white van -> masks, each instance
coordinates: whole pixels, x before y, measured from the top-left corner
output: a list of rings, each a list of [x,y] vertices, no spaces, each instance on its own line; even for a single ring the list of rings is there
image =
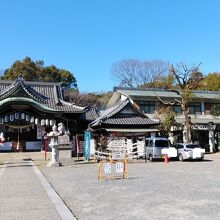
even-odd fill
[[[150,160],[151,162],[154,159],[158,158],[162,158],[163,154],[162,153],[162,149],[169,148],[170,146],[170,144],[168,138],[162,137],[152,137],[150,138],[145,138],[145,142],[146,158]]]

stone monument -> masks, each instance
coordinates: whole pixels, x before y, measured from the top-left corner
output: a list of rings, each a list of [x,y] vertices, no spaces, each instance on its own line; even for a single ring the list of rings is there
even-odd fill
[[[62,159],[67,159],[72,157],[72,145],[70,141],[69,133],[66,129],[63,123],[62,122],[58,124],[58,129],[60,136],[58,137],[58,141],[59,145],[58,150],[59,158]]]

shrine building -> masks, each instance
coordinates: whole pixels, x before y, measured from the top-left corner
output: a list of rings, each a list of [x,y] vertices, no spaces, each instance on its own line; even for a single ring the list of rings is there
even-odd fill
[[[66,128],[72,136],[78,132],[80,128],[80,118],[86,113],[86,107],[81,107],[64,101],[62,88],[60,83],[35,82],[25,81],[21,75],[15,81],[1,80],[0,81],[0,151],[23,151],[42,150],[43,142],[46,133],[50,131],[52,126],[56,123],[63,122]]]

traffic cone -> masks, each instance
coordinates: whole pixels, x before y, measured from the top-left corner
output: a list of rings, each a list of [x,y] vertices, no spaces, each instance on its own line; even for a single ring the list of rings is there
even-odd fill
[[[167,154],[165,154],[164,161],[166,164],[169,163],[169,158]]]

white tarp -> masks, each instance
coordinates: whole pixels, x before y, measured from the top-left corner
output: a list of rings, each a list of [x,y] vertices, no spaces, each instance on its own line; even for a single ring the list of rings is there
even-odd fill
[[[42,143],[40,142],[26,142],[26,149],[29,150],[40,150],[42,146]]]
[[[95,153],[96,143],[94,139],[90,139],[90,155],[94,156]]]
[[[170,147],[168,148],[163,148],[162,151],[161,151],[163,155],[167,154],[168,156],[168,157],[172,158],[170,157],[177,157],[177,151],[174,147]]]
[[[201,155],[205,153],[205,149],[198,148],[194,148],[193,151],[193,158],[200,158],[203,156]]]
[[[12,146],[12,142],[7,142],[3,143],[0,143],[0,150],[11,150]]]
[[[143,157],[145,154],[145,142],[143,141],[137,141],[137,152],[139,157]]]

